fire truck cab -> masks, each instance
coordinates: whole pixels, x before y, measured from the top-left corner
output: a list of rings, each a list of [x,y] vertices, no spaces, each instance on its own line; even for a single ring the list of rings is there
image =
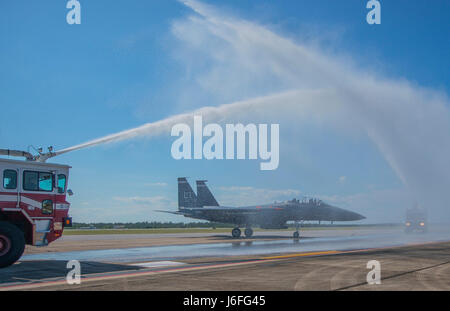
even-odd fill
[[[57,164],[32,161],[23,161],[0,158],[0,267],[6,267],[17,261],[22,255],[26,245],[45,246],[62,236],[64,227],[73,225],[68,213],[70,205],[66,200],[66,193],[72,194],[67,188],[70,166]]]
[[[427,232],[428,226],[427,218],[427,214],[426,211],[418,206],[413,207],[415,208],[411,208],[407,209],[406,213],[405,230],[406,233],[410,233],[415,232],[423,233]]]

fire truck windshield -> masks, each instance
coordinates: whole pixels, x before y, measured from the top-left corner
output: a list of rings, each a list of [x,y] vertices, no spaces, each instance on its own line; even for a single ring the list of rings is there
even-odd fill
[[[33,191],[45,191],[49,192],[53,191],[52,182],[52,173],[48,172],[25,171],[24,172],[24,179],[23,177],[24,182],[23,186],[24,190]]]

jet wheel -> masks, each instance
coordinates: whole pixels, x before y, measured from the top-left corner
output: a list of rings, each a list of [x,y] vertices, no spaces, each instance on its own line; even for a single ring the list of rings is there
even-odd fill
[[[295,239],[299,239],[300,236],[298,231],[297,231],[293,233],[293,238]]]
[[[239,228],[235,228],[232,230],[232,234],[233,238],[239,238],[241,234],[241,230]]]
[[[250,228],[246,228],[244,234],[245,232],[245,236],[248,238],[252,237],[253,233],[253,230]]]

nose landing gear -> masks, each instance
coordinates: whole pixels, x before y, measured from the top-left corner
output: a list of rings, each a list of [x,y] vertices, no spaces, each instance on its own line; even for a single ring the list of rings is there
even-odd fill
[[[300,237],[299,231],[300,227],[300,223],[297,221],[295,222],[296,230],[293,234],[293,238],[296,240],[298,240]]]

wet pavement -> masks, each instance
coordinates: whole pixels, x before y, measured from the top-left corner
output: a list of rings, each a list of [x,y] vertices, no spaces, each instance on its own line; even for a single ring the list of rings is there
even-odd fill
[[[333,237],[304,237],[299,240],[280,238],[268,241],[250,241],[240,240],[222,243],[212,243],[158,246],[116,249],[76,251],[68,252],[33,254],[22,256],[21,262],[29,261],[46,260],[67,261],[71,260],[119,263],[129,263],[162,260],[176,260],[200,257],[218,257],[252,255],[260,255],[282,253],[319,251],[330,250],[343,250],[362,249],[397,246],[426,242],[450,240],[450,236],[441,231],[431,232],[424,234],[405,234],[400,230],[392,231],[385,233],[381,232],[363,235],[357,235],[361,232]]]
[[[80,288],[95,288],[101,284],[106,290],[149,289],[200,289],[215,288],[217,277],[227,275],[233,276],[234,280],[233,287],[239,280],[254,289],[265,289],[266,279],[279,289],[316,289],[318,278],[325,278],[322,274],[324,267],[316,264],[316,259],[327,266],[332,283],[322,283],[318,288],[324,289],[345,288],[359,284],[367,272],[364,260],[358,259],[364,253],[379,254],[372,258],[383,259],[383,267],[387,259],[394,276],[399,270],[411,271],[427,278],[427,282],[422,282],[419,288],[427,288],[438,283],[438,288],[448,288],[448,248],[445,243],[439,250],[435,245],[436,251],[424,250],[430,242],[450,241],[450,230],[446,226],[432,229],[428,233],[405,234],[401,228],[377,229],[313,230],[304,232],[304,237],[299,240],[289,238],[289,232],[258,232],[251,240],[243,238],[235,240],[223,235],[209,235],[210,243],[195,243],[199,234],[186,235],[182,238],[193,240],[192,244],[168,245],[156,245],[144,247],[100,249],[60,252],[48,252],[24,255],[19,262],[8,268],[0,269],[0,290],[25,289],[65,288],[69,289],[78,287],[67,287],[66,278],[68,272],[67,263],[71,260],[78,260],[81,265],[83,284]],[[290,280],[293,271],[290,264],[303,271],[298,277],[305,281],[300,283]],[[408,279],[399,285],[393,284],[393,288],[408,286],[412,283]],[[245,273],[249,279],[262,278],[250,284],[241,277]],[[72,243],[83,240],[83,235],[68,238]],[[205,279],[204,283],[193,283],[188,275],[194,278]],[[124,241],[133,241],[134,236],[123,236]],[[219,289],[225,289],[232,285],[224,282]],[[171,275],[184,276],[188,278],[180,279]],[[156,284],[145,280],[158,280]],[[342,268],[336,269],[338,263]],[[285,274],[284,279],[279,274]],[[215,275],[211,279],[208,275]]]

